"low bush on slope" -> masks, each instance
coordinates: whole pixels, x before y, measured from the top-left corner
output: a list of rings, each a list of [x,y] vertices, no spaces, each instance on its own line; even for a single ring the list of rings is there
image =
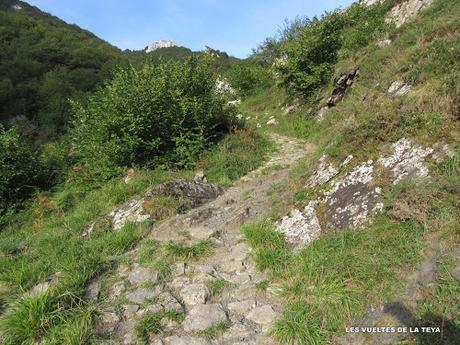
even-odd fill
[[[87,173],[97,179],[105,179],[114,176],[125,167],[135,164],[152,167],[170,163],[184,167],[190,166],[196,158],[198,153],[230,130],[232,123],[231,110],[225,107],[225,98],[216,91],[216,76],[207,62],[195,57],[190,57],[184,62],[169,61],[158,64],[147,64],[140,68],[130,67],[118,71],[112,81],[90,98],[87,104],[74,103],[75,116],[73,134],[75,145],[75,154]]]

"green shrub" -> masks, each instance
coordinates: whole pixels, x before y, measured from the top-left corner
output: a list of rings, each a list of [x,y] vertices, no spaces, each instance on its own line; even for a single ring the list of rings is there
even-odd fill
[[[21,136],[19,132],[16,128],[5,130],[0,125],[0,225],[2,222],[2,216],[12,213],[15,208],[19,207],[24,200],[34,192],[38,182],[39,167],[38,167],[36,155],[29,144]]]
[[[155,64],[150,62],[139,68],[131,66],[121,69],[116,72],[113,80],[89,99],[86,105],[77,102],[73,103],[75,115],[73,134],[77,159],[91,177],[101,179],[109,178],[117,174],[125,167],[135,164],[151,167],[162,164],[173,164],[183,167],[190,166],[198,152],[230,129],[231,123],[230,110],[225,108],[226,100],[215,91],[216,76],[210,68],[209,61],[192,56],[182,62],[174,61],[166,61]]]
[[[281,77],[281,84],[288,89],[302,95],[313,99],[320,87],[329,82],[331,78],[338,59],[350,56],[353,52],[367,44],[387,30],[388,26],[385,22],[385,14],[389,8],[389,4],[370,6],[366,6],[359,4],[354,4],[345,11],[338,11],[327,13],[320,18],[298,20],[293,22],[290,27],[286,28],[281,40],[281,54],[284,58],[275,65]]]
[[[250,63],[243,64],[236,64],[227,72],[226,77],[229,81],[232,87],[236,88],[239,95],[242,96],[246,96],[254,94],[258,90],[269,87],[273,82],[268,66],[264,66],[260,64]]]
[[[284,53],[287,58],[283,62],[278,65],[278,69],[281,74],[282,80],[282,84],[287,88],[306,96],[310,95],[329,80],[332,74],[335,63],[337,59],[337,53],[340,48],[340,31],[343,27],[343,19],[339,13],[332,13],[324,16],[320,19],[315,18],[307,23],[305,27],[301,29],[298,35],[288,40],[284,46]]]

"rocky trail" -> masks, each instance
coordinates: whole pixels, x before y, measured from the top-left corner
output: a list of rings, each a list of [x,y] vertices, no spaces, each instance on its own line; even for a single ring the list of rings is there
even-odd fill
[[[258,272],[250,256],[251,249],[244,241],[240,226],[267,216],[272,205],[290,194],[286,191],[270,192],[286,180],[291,167],[301,158],[313,151],[313,145],[282,136],[271,134],[272,139],[278,144],[278,150],[263,166],[243,177],[213,201],[192,210],[157,223],[152,227],[149,238],[165,245],[173,245],[181,248],[188,247],[207,241],[213,244],[210,255],[195,258],[177,259],[170,279],[166,282],[150,267],[139,263],[139,247],[129,253],[127,262],[119,266],[114,275],[92,283],[86,293],[97,298],[102,285],[108,291],[105,300],[101,302],[101,312],[96,331],[109,336],[105,344],[139,344],[135,330],[136,325],[143,315],[174,311],[184,316],[173,322],[166,317],[159,320],[162,331],[147,338],[147,343],[158,345],[253,344],[276,344],[269,336],[270,328],[282,310],[280,303],[276,296],[276,286],[264,290],[258,289],[257,285],[266,279],[263,273]]]

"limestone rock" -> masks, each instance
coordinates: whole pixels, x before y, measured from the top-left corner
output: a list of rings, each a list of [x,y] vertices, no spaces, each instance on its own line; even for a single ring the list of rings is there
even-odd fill
[[[408,94],[412,89],[412,86],[403,82],[404,81],[394,81],[390,86],[388,90],[388,93],[393,95],[400,96],[404,96]]]
[[[175,310],[181,312],[183,312],[183,308],[179,301],[168,292],[164,292],[158,296],[158,303],[160,303],[163,308],[167,310]]]
[[[382,39],[377,42],[377,46],[380,48],[384,48],[390,45],[392,42],[391,40],[387,38],[388,39]]]
[[[227,102],[228,105],[231,106],[235,106],[235,107],[241,104],[241,99],[235,99],[237,100],[232,100]]]
[[[186,305],[190,306],[194,306],[198,304],[205,304],[210,295],[210,292],[206,285],[202,283],[194,284],[188,285],[183,287],[179,293],[180,296]]]
[[[237,323],[233,325],[224,333],[223,338],[225,340],[231,340],[244,341],[248,339],[250,337],[251,333],[247,326],[244,326],[246,325],[239,323]],[[231,344],[249,344],[246,342],[236,343],[232,342]]]
[[[135,290],[131,292],[126,295],[126,299],[132,303],[141,304],[147,301],[152,300],[157,297],[160,293],[161,292],[159,288],[160,287],[157,287],[153,289],[148,289],[144,288]]]
[[[326,194],[325,202],[326,206],[326,215],[331,224],[338,228],[357,227],[361,225],[373,214],[382,210],[383,206],[381,199],[381,190],[377,187],[373,188],[368,185],[371,181],[374,167],[372,160],[360,165],[353,170],[343,179],[335,183],[331,189]]]
[[[120,296],[125,289],[125,285],[123,281],[120,281],[113,284],[110,289],[110,297],[112,298],[116,298]]]
[[[46,280],[42,282],[37,284],[29,290],[28,295],[31,296],[35,296],[45,292],[49,290],[49,288],[57,282],[60,277],[62,277],[62,273],[61,272],[57,272],[47,277],[47,279]]]
[[[83,231],[82,236],[85,237],[90,237],[92,234],[94,232],[96,223],[94,222],[92,222],[88,228]]]
[[[140,284],[148,282],[154,283],[158,281],[158,275],[157,273],[150,270],[149,268],[141,266],[138,264],[134,264],[133,268],[130,272],[128,276],[128,280],[129,280],[131,284]]]
[[[327,105],[326,107],[322,107],[319,111],[315,118],[316,120],[321,122],[322,121],[323,121],[326,115],[328,109]]]
[[[257,307],[256,307],[248,314],[246,318],[249,320],[254,322],[260,325],[267,325],[271,324],[275,321],[278,314],[274,311],[272,307],[268,305]]]
[[[85,296],[84,294],[85,299],[89,299],[95,301],[97,301],[99,297],[101,286],[101,282],[99,281],[94,281],[90,283],[85,290]]]
[[[335,168],[333,164],[327,164],[327,156],[323,155],[320,159],[317,167],[315,172],[309,179],[307,183],[307,187],[312,188],[316,187],[316,186],[324,184],[328,182],[340,172]]]
[[[216,231],[214,228],[211,228],[203,226],[194,226],[196,227],[191,227],[188,231],[191,237],[197,240],[204,240],[215,235]]]
[[[156,192],[160,194],[171,196],[178,199],[181,198],[185,198],[192,208],[197,207],[215,199],[224,192],[224,189],[220,186],[216,184],[200,182],[188,180],[177,180],[173,181],[167,182],[157,188]]]
[[[127,222],[131,222],[136,223],[142,222],[150,218],[150,215],[146,213],[143,206],[144,202],[144,198],[137,197],[132,199],[116,209],[112,211],[109,215],[112,219],[112,226],[114,230],[118,230],[122,228]]]
[[[133,178],[135,174],[135,170],[132,168],[130,168],[127,173],[127,174],[124,179],[125,184],[129,184],[132,180],[132,178]]]
[[[187,315],[183,323],[184,329],[187,332],[193,332],[206,330],[208,328],[227,321],[227,317],[222,307],[218,304],[201,304],[194,306]]]
[[[236,95],[236,91],[225,78],[221,78],[216,80],[216,89],[218,93],[223,94]]]
[[[232,302],[227,305],[228,310],[232,313],[239,315],[244,315],[246,314],[257,305],[255,299],[248,299],[248,300]]]
[[[270,116],[266,124],[270,126],[278,125],[278,121],[274,116]]]
[[[276,229],[285,235],[286,241],[298,247],[307,245],[308,244],[319,236],[321,231],[321,227],[318,219],[316,215],[316,203],[312,200],[301,213],[298,209],[294,209],[289,216],[284,217],[280,222],[276,224]]]
[[[430,148],[425,149],[413,144],[409,139],[403,138],[393,144],[393,154],[387,157],[382,157],[377,161],[385,167],[391,169],[393,174],[394,184],[399,182],[406,177],[425,177],[429,175],[429,170],[424,161],[426,157],[433,153],[434,149]]]
[[[392,8],[390,12],[387,16],[386,21],[389,23],[394,23],[398,27],[399,27],[409,20],[415,17],[419,14],[421,10],[427,7],[433,3],[433,0],[406,0],[396,5]]]
[[[299,107],[299,105],[298,103],[294,103],[296,104],[289,105],[285,107],[282,108],[284,114],[286,115],[293,112],[297,111]]]
[[[125,318],[129,319],[133,317],[139,309],[139,306],[135,304],[130,304],[128,305],[123,305],[123,314]]]
[[[456,280],[460,281],[460,265],[457,265],[451,272],[451,274]]]
[[[171,336],[164,339],[164,344],[167,345],[208,345],[210,344],[206,339],[202,338],[186,336],[178,337],[180,336]]]
[[[199,172],[198,170],[194,177],[194,181],[199,182],[208,183],[207,178],[204,172],[205,171],[200,170]]]
[[[101,315],[99,320],[98,322],[97,331],[102,333],[105,332],[113,332],[116,326],[120,321],[120,317],[115,313],[114,312],[106,311]]]
[[[177,46],[177,43],[175,41],[171,40],[160,40],[155,42],[154,42],[146,49],[146,53],[149,53],[154,51],[158,49],[165,48],[173,47]]]

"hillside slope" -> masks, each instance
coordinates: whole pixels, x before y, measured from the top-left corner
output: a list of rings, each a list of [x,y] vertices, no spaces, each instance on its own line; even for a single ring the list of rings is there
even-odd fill
[[[68,99],[78,97],[93,90],[111,76],[112,69],[127,59],[119,49],[100,39],[93,34],[74,25],[70,25],[59,19],[21,1],[1,0],[0,6],[0,121],[4,124],[18,124],[29,136],[56,137],[66,129],[70,118]]]
[[[201,155],[190,170],[133,168],[88,190],[85,182],[70,179],[55,192],[38,196],[29,209],[19,214],[0,235],[0,336],[5,344],[134,344],[174,345],[383,344],[457,344],[460,337],[460,17],[459,0],[389,0],[364,2],[368,8],[358,5],[298,24],[279,41],[271,42],[275,56],[261,55],[274,66],[266,71],[287,89],[274,86],[251,90],[236,108],[241,128]],[[249,65],[235,80],[247,81],[241,75],[253,68]],[[126,100],[138,105],[137,98],[126,96]]]

